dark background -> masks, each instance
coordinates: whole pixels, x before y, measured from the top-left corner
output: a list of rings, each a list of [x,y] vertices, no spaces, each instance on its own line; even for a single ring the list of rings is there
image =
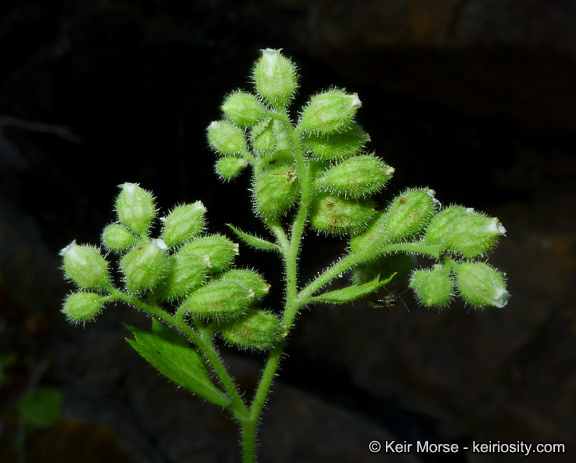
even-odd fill
[[[250,89],[249,73],[262,48],[280,48],[297,63],[301,77],[295,109],[311,94],[334,85],[358,93],[363,105],[357,116],[373,139],[368,147],[396,169],[395,177],[378,201],[382,208],[393,194],[408,186],[431,186],[443,204],[463,204],[499,217],[509,232],[489,261],[506,272],[512,298],[506,308],[478,312],[457,303],[441,312],[419,308],[401,282],[389,290],[399,296],[396,307],[375,309],[358,302],[354,307],[314,307],[301,313],[261,428],[260,462],[447,461],[459,462],[574,461],[576,418],[575,208],[576,144],[576,1],[517,0],[291,1],[174,0],[4,1],[0,10],[0,354],[17,354],[17,362],[5,371],[8,380],[0,386],[0,461],[15,461],[18,420],[15,404],[24,391],[49,386],[63,393],[63,417],[52,428],[28,435],[20,455],[30,462],[239,462],[236,428],[223,412],[170,385],[130,350],[120,321],[146,326],[146,318],[118,304],[86,327],[69,326],[59,311],[64,295],[73,288],[62,281],[58,251],[72,241],[97,243],[102,228],[115,218],[111,206],[120,183],[136,182],[155,193],[164,212],[178,202],[202,201],[208,209],[209,231],[227,233],[225,222],[262,234],[267,232],[252,220],[247,177],[222,185],[213,172],[214,155],[208,148],[204,132],[211,121],[219,119],[222,97],[236,88]],[[399,441],[541,443],[566,443],[567,454],[522,456],[465,452],[450,456],[369,454],[368,443],[373,439]],[[309,235],[304,249],[303,280],[311,278],[343,250],[338,241]],[[282,271],[275,257],[241,248],[238,264],[257,267],[274,285]],[[261,364],[229,350],[225,355],[239,383],[250,392]],[[268,301],[272,308],[282,297],[276,284]]]

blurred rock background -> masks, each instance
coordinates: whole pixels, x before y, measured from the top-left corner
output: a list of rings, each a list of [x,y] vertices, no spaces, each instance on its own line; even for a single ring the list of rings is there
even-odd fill
[[[260,48],[280,48],[298,64],[301,75],[300,105],[311,94],[334,84],[358,93],[363,103],[358,119],[372,136],[370,147],[396,169],[396,175],[379,203],[406,186],[431,186],[441,202],[464,204],[499,217],[509,232],[489,261],[507,271],[512,298],[506,308],[477,312],[457,304],[441,313],[418,307],[401,282],[388,290],[399,296],[396,307],[376,309],[359,302],[353,307],[313,307],[301,314],[265,416],[261,432],[261,462],[511,462],[574,462],[576,445],[576,185],[576,0],[398,0],[380,1],[308,0],[102,0],[76,1],[4,0],[0,12],[0,358],[0,462],[132,461],[140,463],[239,462],[236,428],[223,412],[170,385],[130,350],[120,321],[147,327],[148,320],[118,304],[86,328],[68,326],[58,308],[69,287],[62,281],[57,252],[71,241],[97,242],[103,226],[113,220],[111,206],[118,184],[131,180],[155,192],[164,211],[177,202],[202,200],[207,207],[210,231],[227,233],[224,222],[263,234],[267,231],[252,223],[246,178],[222,186],[213,172],[213,157],[205,140],[205,127],[218,117],[223,95],[236,88],[250,88],[247,76]],[[446,442],[565,443],[568,453],[551,455],[460,454],[371,455],[367,444],[373,439]],[[16,405],[24,391],[50,386],[62,393],[63,414],[53,427],[22,436]],[[304,251],[308,279],[343,250],[337,241],[309,236]],[[238,381],[249,391],[257,379],[260,362],[231,351],[225,353]],[[257,265],[274,284],[281,269],[273,258],[242,248],[239,265]],[[270,307],[282,299],[277,285],[269,300]]]

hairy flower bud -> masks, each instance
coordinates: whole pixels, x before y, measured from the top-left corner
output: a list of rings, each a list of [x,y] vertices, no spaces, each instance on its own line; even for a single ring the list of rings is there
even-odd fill
[[[205,281],[210,269],[210,260],[208,256],[199,254],[183,247],[177,253],[170,257],[168,269],[165,276],[155,291],[159,299],[170,300],[181,298],[188,295],[193,291],[201,286]]]
[[[196,237],[202,230],[205,224],[205,217],[206,209],[200,200],[194,203],[182,205],[175,207],[167,217],[161,219],[164,223],[164,228],[162,238],[165,244],[169,247],[179,245]]]
[[[322,175],[316,182],[316,187],[321,190],[330,192],[334,194],[348,198],[358,198],[374,194],[384,187],[384,186],[391,177],[394,169],[388,166],[377,157],[369,155],[355,156],[331,168]]]
[[[183,246],[178,253],[189,252],[195,253],[208,258],[209,268],[210,273],[216,273],[225,270],[230,264],[235,256],[238,255],[238,244],[221,235],[212,235],[199,238]]]
[[[228,271],[222,275],[221,279],[225,279],[230,281],[234,281],[246,288],[252,290],[254,294],[254,299],[258,300],[265,296],[268,292],[270,287],[266,282],[261,275],[254,271],[245,269],[234,269]]]
[[[359,124],[353,122],[350,127],[340,132],[334,133],[327,135],[311,133],[307,133],[303,141],[304,146],[317,158],[321,160],[336,160],[345,159],[358,153],[370,139],[368,135]]]
[[[357,233],[363,231],[373,219],[376,214],[373,201],[369,200],[357,200],[347,199],[327,193],[322,193],[317,195],[312,205],[310,216],[312,225],[318,231],[335,234]]]
[[[63,269],[66,275],[79,287],[85,289],[101,289],[107,287],[110,281],[108,270],[108,263],[95,247],[83,245],[78,245],[74,241],[59,253],[63,258]]]
[[[448,270],[438,263],[431,270],[419,270],[412,273],[409,286],[414,290],[419,300],[425,305],[429,307],[439,307],[447,305],[450,301],[452,297],[453,288],[453,284]]]
[[[102,237],[102,241],[104,245],[108,250],[121,253],[133,247],[139,240],[132,232],[123,225],[119,224],[109,224],[104,230]]]
[[[62,311],[71,322],[80,323],[90,321],[96,317],[102,309],[104,297],[96,293],[86,292],[78,292],[69,295],[65,301]]]
[[[397,242],[414,235],[424,229],[434,214],[437,206],[437,201],[434,197],[434,191],[427,189],[408,189],[393,200],[388,207],[363,234],[355,237],[350,242],[352,251],[356,252],[369,246],[375,245],[375,258],[377,255],[377,248],[388,243]]]
[[[160,239],[155,239],[151,241],[139,244],[122,258],[120,264],[124,276],[126,287],[130,292],[139,292],[154,288],[165,274],[170,261],[166,253],[167,245]]]
[[[216,164],[216,171],[220,177],[224,180],[230,180],[236,178],[248,165],[248,161],[244,158],[233,156],[227,156],[220,159]]]
[[[331,90],[312,97],[302,114],[299,126],[308,131],[321,134],[329,134],[342,131],[350,127],[352,120],[361,104],[357,94],[348,94],[340,90]]]
[[[141,188],[138,184],[132,183],[126,183],[118,186],[122,189],[116,201],[116,209],[119,221],[135,232],[141,235],[147,234],[152,221],[156,215],[156,210],[153,197],[151,193]]]
[[[224,339],[230,343],[242,348],[265,350],[271,349],[280,338],[281,328],[280,322],[274,314],[260,310],[251,310],[239,319],[225,324],[221,329],[221,334]]]
[[[506,289],[503,275],[498,271],[487,264],[482,262],[467,262],[459,264],[452,264],[455,270],[458,289],[462,298],[472,306],[482,308],[492,306],[500,308],[504,307],[511,296]]]
[[[257,210],[264,219],[274,219],[286,213],[296,200],[299,192],[297,186],[297,175],[291,166],[278,166],[267,170],[256,179],[254,190]]]
[[[500,222],[495,218],[491,218],[467,208],[456,206],[452,206],[443,210],[434,217],[427,228],[425,239],[426,244],[440,245],[445,250],[450,250],[468,258],[474,257],[489,251],[496,245],[497,241],[506,231]]]
[[[220,279],[218,280],[213,280],[195,291],[183,302],[182,307],[185,311],[204,318],[215,319],[226,319],[235,318],[241,315],[245,310],[254,300],[254,292],[231,280]]]
[[[283,107],[287,105],[292,98],[298,86],[295,65],[280,53],[281,50],[266,49],[262,51],[262,56],[257,62],[254,68],[253,75],[256,88],[259,94],[268,102],[272,105]]]
[[[213,121],[208,128],[208,140],[213,149],[223,155],[234,155],[240,153],[246,149],[246,138],[243,130],[230,122],[226,121]]]
[[[228,96],[222,106],[222,109],[228,118],[234,123],[241,127],[251,127],[253,126],[267,115],[267,111],[263,104],[253,95],[248,93],[239,91]]]
[[[258,153],[264,154],[273,152],[276,148],[276,138],[273,129],[273,121],[271,118],[267,118],[255,124],[250,133],[250,139],[253,149]]]

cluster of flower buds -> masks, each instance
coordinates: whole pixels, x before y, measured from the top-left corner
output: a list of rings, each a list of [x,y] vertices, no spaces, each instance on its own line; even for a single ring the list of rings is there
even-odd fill
[[[228,96],[222,106],[225,119],[211,124],[208,129],[208,142],[220,156],[215,168],[223,179],[235,178],[249,163],[253,165],[253,189],[255,210],[265,221],[277,219],[287,214],[299,202],[305,188],[310,188],[309,224],[318,232],[350,236],[350,253],[364,253],[364,261],[355,270],[357,281],[383,274],[383,263],[398,262],[398,257],[388,251],[402,252],[401,243],[411,243],[406,252],[423,253],[437,258],[439,263],[430,270],[419,270],[411,275],[411,285],[421,302],[428,306],[445,306],[457,290],[464,300],[476,307],[503,306],[509,296],[505,289],[503,275],[486,264],[470,260],[484,255],[492,249],[505,230],[497,220],[462,207],[454,206],[438,211],[440,206],[433,191],[427,188],[410,188],[395,197],[383,211],[377,211],[372,197],[383,189],[395,171],[376,156],[363,151],[369,136],[354,119],[361,102],[357,95],[336,88],[313,96],[300,112],[299,120],[294,126],[290,123],[287,108],[298,86],[296,70],[293,64],[277,50],[265,49],[254,67],[253,74],[255,94],[239,91]],[[413,255],[399,263],[402,268],[413,264]],[[480,274],[484,275],[484,285],[474,283]],[[304,160],[304,169],[298,166],[298,155]],[[388,274],[410,273],[391,269]]]
[[[492,250],[501,236],[507,231],[497,219],[488,217],[471,209],[458,206],[450,206],[435,215],[426,229],[422,242],[426,245],[437,246],[441,252],[453,257],[446,257],[443,263],[434,265],[432,269],[415,271],[412,275],[410,285],[422,303],[428,306],[445,306],[450,302],[456,290],[463,300],[474,307],[504,307],[510,297],[506,288],[503,274],[486,263],[474,260]]]
[[[394,170],[377,157],[361,151],[370,137],[353,119],[361,103],[357,95],[334,89],[313,96],[303,109],[298,124],[292,128],[282,117],[298,86],[295,66],[277,50],[265,49],[253,72],[256,94],[239,91],[227,96],[222,107],[225,118],[208,126],[208,140],[213,149],[221,156],[216,165],[216,170],[223,179],[235,178],[249,163],[254,163],[253,188],[255,209],[264,220],[273,220],[287,214],[296,203],[302,192],[294,149],[306,153],[311,184],[314,194],[310,215],[312,227],[318,231],[333,234],[353,234],[364,230],[375,216],[374,203],[370,198],[384,187],[392,175]]]
[[[229,269],[238,251],[238,245],[222,235],[203,235],[206,208],[199,202],[176,206],[167,216],[160,219],[163,223],[160,237],[150,237],[151,225],[158,214],[152,194],[136,184],[127,183],[120,186],[121,191],[116,200],[117,222],[107,226],[102,235],[102,243],[107,251],[118,256],[125,294],[136,297],[152,292],[156,301],[173,302],[189,316],[202,318],[225,325],[225,333],[236,332],[234,326],[256,325],[253,330],[246,330],[246,336],[223,334],[227,341],[242,347],[270,348],[277,339],[280,324],[275,315],[255,308],[255,304],[267,293],[269,287],[259,274],[251,270]],[[73,242],[62,251],[64,272],[78,286],[79,291],[69,295],[62,310],[73,322],[85,322],[95,318],[108,298],[112,284],[108,262],[98,248]]]

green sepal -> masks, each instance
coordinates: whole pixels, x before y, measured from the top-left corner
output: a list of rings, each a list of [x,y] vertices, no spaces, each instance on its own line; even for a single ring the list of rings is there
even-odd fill
[[[251,310],[239,319],[225,324],[220,328],[222,337],[228,342],[240,348],[267,350],[273,348],[280,338],[281,332],[281,325],[279,319],[272,313],[259,310]]]
[[[358,285],[356,284],[345,288],[332,291],[315,296],[310,299],[311,302],[322,302],[334,304],[341,304],[348,303],[368,295],[377,290],[392,280],[396,274],[394,272],[388,279],[381,281],[379,276],[370,282]]]
[[[217,280],[212,280],[192,293],[182,304],[178,309],[206,319],[226,320],[236,318],[242,315],[247,307],[254,301],[254,291],[232,280],[219,279]]]
[[[189,346],[188,342],[157,320],[153,319],[152,329],[148,332],[125,324],[123,325],[133,334],[135,339],[126,339],[131,346],[145,359],[161,373],[172,381],[205,399],[210,402],[226,408],[230,403],[230,399],[211,382],[201,355]]]
[[[258,249],[265,250],[279,250],[279,246],[275,244],[263,239],[241,231],[230,224],[226,224],[236,233],[236,235],[249,245]]]
[[[253,190],[255,197],[255,203],[257,212],[266,220],[276,219],[287,212],[297,200],[299,191],[297,184],[297,176],[295,170],[289,166],[280,166],[269,169],[264,172],[256,179]]]
[[[215,234],[199,238],[183,246],[179,252],[193,252],[209,259],[209,273],[216,273],[224,270],[229,266],[236,255],[238,255],[238,245],[222,235]]]
[[[242,172],[248,165],[248,161],[244,158],[233,156],[226,156],[217,161],[215,169],[217,173],[222,180],[230,180],[235,178],[239,176]]]
[[[363,232],[370,224],[377,213],[374,208],[374,201],[367,199],[363,200],[342,198],[329,193],[320,193],[315,198],[312,204],[310,212],[310,218],[312,227],[318,231],[333,234],[353,234]]]
[[[370,139],[369,135],[365,132],[359,124],[353,122],[349,128],[344,131],[328,135],[322,135],[311,133],[306,133],[303,138],[303,144],[306,149],[310,150],[315,157],[321,160],[338,160],[345,159],[359,152],[362,148]]]

